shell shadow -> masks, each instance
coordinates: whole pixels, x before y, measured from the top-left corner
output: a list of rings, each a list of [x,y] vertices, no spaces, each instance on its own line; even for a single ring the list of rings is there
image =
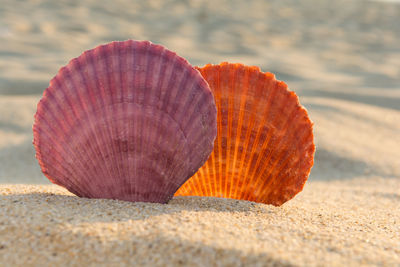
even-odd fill
[[[46,193],[38,192],[36,193],[22,194],[0,195],[0,206],[20,205],[24,208],[25,212],[22,216],[29,216],[34,219],[37,216],[42,216],[43,211],[56,209],[60,215],[59,220],[73,224],[89,223],[94,222],[116,222],[134,220],[143,220],[154,216],[179,213],[187,211],[192,212],[224,212],[247,213],[255,212],[266,205],[247,201],[209,197],[175,197],[166,204],[154,203],[134,202],[106,199],[95,199],[81,198],[73,195]],[[49,218],[50,223],[53,218]]]
[[[331,180],[343,180],[361,176],[374,176],[391,177],[382,170],[378,168],[370,166],[365,162],[348,157],[343,156],[322,148],[317,148],[314,159],[315,161],[309,180],[320,180],[324,181]]]
[[[2,255],[16,253],[8,244],[21,248],[17,250],[18,257],[21,262],[28,261],[32,264],[50,261],[63,263],[68,262],[72,265],[75,261],[81,265],[91,265],[98,262],[102,265],[108,265],[116,262],[120,264],[156,266],[152,263],[160,263],[160,255],[168,255],[168,265],[175,266],[185,266],[198,265],[211,266],[218,262],[224,262],[223,266],[235,266],[252,265],[291,266],[291,264],[264,252],[238,250],[229,246],[218,246],[213,243],[181,238],[168,232],[164,232],[162,225],[158,226],[157,221],[167,219],[169,214],[185,213],[181,216],[193,216],[193,212],[207,212],[206,216],[212,216],[213,212],[238,212],[242,213],[253,212],[246,207],[252,207],[259,204],[249,205],[243,201],[229,200],[218,200],[214,198],[201,198],[181,197],[174,199],[168,204],[136,203],[121,201],[98,199],[88,199],[67,195],[47,193],[32,193],[28,194],[0,195],[0,207],[8,207],[15,205],[20,207],[5,208],[0,225],[7,225],[14,229],[18,229],[18,238],[11,234],[4,234],[0,243],[5,242],[1,249]],[[148,230],[138,231],[121,230],[137,223],[142,224],[148,220],[151,227],[151,232],[158,233],[149,235]],[[34,250],[28,253],[25,249],[29,249],[25,242],[28,238],[36,244]],[[109,232],[113,227],[117,227],[118,232]],[[162,215],[168,215],[161,218],[154,218]],[[216,201],[222,205],[213,205]],[[174,221],[180,219],[168,217]],[[192,211],[188,215],[185,211]],[[59,248],[63,248],[61,254]],[[70,257],[73,252],[74,258]]]

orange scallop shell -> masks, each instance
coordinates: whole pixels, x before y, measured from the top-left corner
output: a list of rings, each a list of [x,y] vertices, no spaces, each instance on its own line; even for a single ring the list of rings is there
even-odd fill
[[[176,196],[184,196],[189,195],[222,197],[254,201],[278,206],[289,200],[302,190],[312,168],[315,148],[311,122],[305,109],[300,105],[297,95],[289,90],[284,82],[276,80],[274,75],[270,73],[262,73],[258,67],[251,67],[240,64],[232,64],[224,62],[219,65],[207,65],[198,69],[206,80],[214,94],[218,112],[218,131],[212,154],[203,167],[176,192]]]

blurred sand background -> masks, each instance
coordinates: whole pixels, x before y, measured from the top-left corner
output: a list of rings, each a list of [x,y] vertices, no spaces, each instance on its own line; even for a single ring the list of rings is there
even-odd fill
[[[64,263],[68,258],[72,265],[86,263],[111,265],[121,263],[165,264],[266,265],[400,265],[400,1],[339,0],[331,1],[261,1],[186,0],[156,1],[54,1],[38,0],[24,1],[0,0],[0,184],[0,256],[0,267],[25,263]],[[31,131],[36,105],[48,83],[61,67],[86,50],[107,42],[127,39],[147,40],[164,45],[198,66],[226,61],[260,66],[262,70],[272,72],[300,96],[300,101],[308,110],[314,125],[317,149],[314,166],[304,191],[280,208],[240,201],[191,198],[177,198],[169,205],[123,203],[118,201],[88,200],[73,198],[59,187],[51,186],[42,174],[34,156]],[[38,186],[15,186],[6,184],[47,184]]]

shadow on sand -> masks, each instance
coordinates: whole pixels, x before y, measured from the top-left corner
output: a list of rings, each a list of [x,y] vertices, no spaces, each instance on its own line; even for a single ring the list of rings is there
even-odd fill
[[[72,252],[74,257],[69,259],[82,265],[91,264],[95,261],[106,265],[116,261],[125,261],[130,264],[152,266],[161,258],[169,260],[168,264],[176,266],[199,264],[212,266],[214,262],[224,261],[224,266],[240,266],[244,264],[248,266],[264,265],[273,266],[290,266],[292,265],[271,255],[264,253],[233,249],[229,246],[214,246],[212,240],[205,242],[197,240],[192,241],[163,231],[164,221],[176,220],[178,230],[183,217],[189,216],[193,217],[193,212],[206,212],[210,213],[223,212],[246,213],[255,212],[259,209],[257,204],[233,200],[218,200],[213,198],[181,197],[174,199],[167,205],[150,203],[135,203],[113,200],[91,199],[79,198],[74,196],[42,193],[32,193],[0,196],[0,206],[5,213],[0,225],[18,228],[18,240],[14,240],[14,236],[5,234],[2,240],[6,243],[20,243],[21,250],[16,251],[22,259],[30,254],[35,262],[39,263],[50,259],[54,262],[66,260]],[[28,239],[35,243],[35,250],[30,253],[24,253],[25,243]],[[140,231],[132,231],[136,223],[150,227],[153,234],[149,234],[146,228]],[[0,259],[2,254],[12,253],[5,244],[0,251]],[[167,216],[187,211],[192,213],[176,217]],[[112,227],[117,227],[117,232],[109,232]],[[18,206],[10,209],[9,206]],[[63,252],[58,249],[62,246]],[[41,225],[38,230],[37,224]]]
[[[348,157],[343,156],[335,153],[331,151],[326,150],[322,148],[317,148],[315,155],[314,161],[314,165],[311,172],[309,179],[313,181],[345,180],[363,176],[364,177],[374,177],[378,176],[388,178],[393,176],[378,168],[370,166],[365,162]]]

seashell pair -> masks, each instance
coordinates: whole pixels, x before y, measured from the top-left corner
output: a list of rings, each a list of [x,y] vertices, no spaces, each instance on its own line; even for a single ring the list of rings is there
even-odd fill
[[[191,195],[227,197],[280,205],[302,190],[313,163],[314,148],[311,122],[294,93],[289,91],[283,82],[276,81],[272,74],[260,72],[259,68],[233,64],[210,65],[195,69],[184,59],[163,47],[146,41],[113,42],[85,52],[60,70],[50,83],[38,105],[33,128],[36,156],[43,172],[49,180],[82,197],[166,203],[175,195]]]

